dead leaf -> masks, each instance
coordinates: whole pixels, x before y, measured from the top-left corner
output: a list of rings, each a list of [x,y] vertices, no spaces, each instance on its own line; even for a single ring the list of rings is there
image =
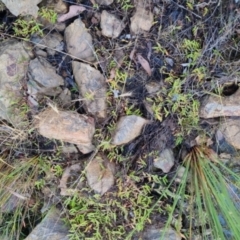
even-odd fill
[[[148,61],[139,54],[137,54],[137,57],[139,62],[143,68],[148,74],[150,77],[152,73],[152,72]]]
[[[76,16],[78,15],[85,10],[86,10],[86,8],[82,6],[73,5],[69,7],[69,12],[65,14],[64,14],[58,18],[58,22],[62,22],[66,21],[66,20]]]

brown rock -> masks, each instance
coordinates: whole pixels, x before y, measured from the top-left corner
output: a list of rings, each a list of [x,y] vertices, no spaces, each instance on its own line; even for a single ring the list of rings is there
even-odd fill
[[[112,144],[116,145],[120,145],[125,144],[131,141],[141,134],[142,129],[144,125],[148,123],[149,121],[141,117],[133,115],[129,116],[120,117],[122,118],[118,121],[116,130],[114,135],[113,138]]]
[[[69,54],[73,57],[81,59],[89,62],[93,62],[95,59],[94,52],[94,48],[92,44],[92,38],[85,27],[84,23],[79,19],[77,19],[65,29],[65,38],[67,46],[67,50]]]
[[[124,28],[125,27],[122,21],[115,16],[116,15],[111,14],[104,10],[101,15],[101,24],[102,34],[107,37],[116,38],[118,37]]]
[[[81,115],[75,112],[70,111],[66,111],[54,110],[52,108],[48,108],[35,117],[36,119],[35,123],[35,127],[38,129],[39,133],[45,137],[52,139],[53,138],[67,142],[77,144],[83,154],[91,152],[95,148],[92,144],[92,138],[95,131],[94,120],[86,115]]]
[[[106,116],[106,111],[107,107],[106,102],[106,84],[105,80],[103,76],[99,71],[87,64],[74,61],[72,63],[73,71],[76,81],[77,84],[81,95],[84,100],[85,107],[88,113],[92,114],[99,118],[105,118]]]
[[[114,182],[114,172],[115,172],[113,163],[111,163],[107,160],[103,160],[101,157],[97,156],[96,158],[89,163],[86,169],[86,174],[89,186],[96,192],[102,195],[106,192],[113,186]]]
[[[148,3],[144,0],[141,0],[137,1],[136,11],[132,18],[131,19],[131,23],[130,27],[131,31],[135,34],[141,33],[145,31],[148,32],[150,29],[152,27],[154,18],[153,19],[153,14],[150,10],[146,10],[150,8],[149,7],[150,3],[148,1]]]

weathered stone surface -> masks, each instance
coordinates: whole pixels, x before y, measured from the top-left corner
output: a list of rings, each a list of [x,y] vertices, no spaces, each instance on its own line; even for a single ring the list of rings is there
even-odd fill
[[[91,161],[88,165],[86,169],[86,174],[88,183],[91,188],[96,192],[102,195],[106,192],[113,186],[114,182],[114,173],[115,171],[113,163],[111,163],[107,160],[102,159],[101,157],[97,156],[96,158]]]
[[[78,145],[79,149],[82,153],[87,153],[91,152],[94,148],[92,144],[92,138],[95,131],[94,120],[86,115],[81,115],[75,112],[70,111],[66,111],[54,110],[52,108],[48,108],[36,116],[35,126],[38,130],[41,135],[48,138],[53,138]]]
[[[50,55],[54,55],[56,52],[55,50],[59,51],[63,51],[64,50],[64,46],[63,39],[62,35],[56,32],[52,33],[50,33],[45,36],[42,38],[38,36],[35,36],[31,38],[31,42],[32,40],[36,45],[37,43],[38,48],[45,49],[46,49],[48,54]]]
[[[221,124],[219,129],[225,138],[228,143],[234,147],[238,149],[240,149],[240,120],[239,118],[237,119],[224,119],[223,123]]]
[[[48,0],[48,2],[47,7],[51,9],[54,9],[55,12],[59,14],[66,13],[68,11],[68,7],[67,3],[62,0],[50,0],[50,1]]]
[[[84,100],[85,107],[88,113],[92,114],[99,118],[105,118],[106,116],[106,111],[107,107],[106,102],[106,84],[105,80],[103,76],[99,71],[87,64],[74,61],[72,62],[73,72],[74,76],[80,92],[81,96]]]
[[[210,96],[205,98],[200,109],[200,117],[205,118],[212,118],[224,116],[240,116],[240,104],[239,106],[240,98],[240,90],[239,90],[234,94],[232,95],[227,97],[223,97],[219,96],[220,97],[214,96]]]
[[[113,0],[96,0],[97,3],[101,5],[109,5],[113,3]]]
[[[144,125],[148,123],[149,121],[141,117],[133,115],[129,115],[131,116],[127,116],[121,117],[117,124],[117,127],[114,135],[113,138],[112,144],[116,145],[120,145],[125,144],[131,141],[141,134],[141,132]]]
[[[116,38],[118,37],[124,28],[125,27],[122,21],[119,19],[114,15],[109,13],[105,10],[101,13],[101,24],[102,34],[107,37]]]
[[[173,229],[170,227],[167,229],[166,230],[162,228],[162,229],[155,226],[149,226],[144,232],[142,238],[142,240],[157,240],[161,239],[174,240],[180,240],[182,239],[180,235]]]
[[[81,59],[89,62],[93,62],[95,59],[94,52],[94,48],[92,44],[92,38],[85,27],[84,23],[79,19],[77,19],[65,29],[65,38],[67,46],[67,50],[69,54],[73,57]]]
[[[60,75],[56,74],[56,72],[55,68],[51,65],[43,58],[39,57],[40,58],[34,58],[36,59],[30,61],[28,72],[29,81],[28,82],[28,92],[32,97],[36,98],[41,97],[45,95],[50,96],[55,96],[61,92],[63,90],[59,87],[64,84],[64,80],[63,79]]]
[[[141,33],[145,31],[148,32],[150,29],[152,27],[154,18],[153,19],[153,14],[150,10],[146,10],[149,9],[149,2],[144,0],[139,0],[138,2],[137,0],[136,11],[132,18],[131,19],[131,23],[130,27],[131,31],[135,34]]]
[[[8,40],[0,43],[0,119],[4,119],[9,122],[16,127],[22,125],[23,121],[23,117],[20,113],[20,109],[17,107],[22,98],[22,94],[20,92],[21,88],[21,83],[22,79],[26,76],[27,68],[30,58],[30,53],[24,47],[22,43],[14,40]]]
[[[23,15],[31,15],[35,17],[37,17],[38,13],[38,9],[37,4],[38,4],[43,0],[24,0],[18,1],[20,0],[1,0],[6,6],[11,13],[16,16]]]
[[[173,166],[175,161],[175,160],[172,149],[165,149],[160,153],[158,158],[154,159],[153,163],[154,167],[161,169],[164,173],[168,173]]]
[[[69,239],[67,235],[69,234],[69,230],[63,220],[61,220],[61,212],[57,209],[54,207],[50,209],[48,213],[44,218],[33,230],[25,239],[26,240],[45,240],[49,239],[54,240],[67,240]]]

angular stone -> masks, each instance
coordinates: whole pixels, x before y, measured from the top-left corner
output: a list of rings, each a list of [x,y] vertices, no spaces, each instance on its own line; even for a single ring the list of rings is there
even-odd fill
[[[100,5],[109,5],[113,3],[113,0],[96,0],[96,2]]]
[[[170,227],[165,230],[164,228],[161,229],[154,226],[149,226],[144,232],[142,239],[145,240],[157,240],[161,239],[170,240],[180,240],[182,239],[180,235],[173,229]]]
[[[165,149],[160,153],[158,158],[154,159],[153,163],[154,167],[161,169],[164,173],[168,173],[170,171],[174,164],[175,160],[172,149]]]
[[[101,14],[101,24],[102,34],[107,37],[116,38],[118,37],[124,28],[125,27],[122,21],[118,19],[115,15],[108,13],[105,9]]]
[[[131,116],[127,116],[121,117],[117,124],[117,127],[115,133],[113,137],[112,144],[116,145],[120,145],[128,143],[140,135],[142,130],[143,126],[149,122],[149,121],[141,117],[133,115],[129,115]]]
[[[28,82],[28,92],[30,95],[35,97],[47,95],[48,96],[55,96],[61,92],[63,90],[59,87],[64,84],[64,80],[63,79],[60,75],[56,74],[56,69],[49,63],[43,58],[38,57],[40,58],[34,58],[36,59],[30,61],[28,72],[29,81]]]
[[[226,116],[224,117],[231,116],[240,116],[240,107],[239,103],[240,99],[240,88],[237,92],[232,95],[227,97],[223,97],[219,96],[220,97],[214,96],[210,96],[205,98],[201,106],[200,111],[200,117],[205,118],[212,118]]]
[[[80,92],[81,97],[84,99],[85,109],[86,107],[87,112],[99,118],[105,118],[106,116],[106,111],[107,107],[106,102],[106,84],[105,80],[103,76],[99,71],[87,64],[74,61],[72,62],[73,72],[74,76]]]
[[[78,146],[80,151],[85,154],[90,152],[95,148],[92,144],[92,138],[94,134],[95,130],[94,121],[93,119],[85,115],[81,115],[76,112],[68,111],[53,110],[52,108],[48,108],[36,116],[35,127],[38,129],[39,133],[45,137],[52,139],[52,138],[79,145]]]
[[[92,38],[85,27],[85,25],[80,19],[76,19],[73,23],[68,26],[65,30],[64,36],[66,41],[67,48],[67,52],[74,58],[76,58],[90,62],[93,62],[95,59],[94,52],[94,48],[92,44]]]
[[[48,213],[44,218],[33,230],[25,239],[26,240],[44,240],[48,239],[55,240],[67,240],[69,239],[67,235],[69,234],[69,230],[67,226],[61,218],[61,212],[57,209],[54,207],[50,209]]]
[[[219,128],[219,129],[225,138],[226,141],[231,145],[237,149],[240,149],[240,120],[239,118],[237,119],[224,119],[223,124],[222,122]]]
[[[22,99],[22,95],[20,91],[22,87],[20,82],[25,78],[30,57],[30,51],[25,50],[23,43],[13,40],[8,40],[0,43],[0,119],[4,119],[16,127],[22,125],[24,121],[24,116],[21,115],[18,105]]]
[[[88,165],[86,169],[86,174],[89,186],[96,192],[102,195],[106,192],[113,186],[114,182],[114,173],[115,171],[113,163],[111,163],[107,160],[102,159],[101,157],[97,156],[96,158],[91,161]]]
[[[144,32],[148,32],[150,29],[152,27],[154,18],[153,19],[153,14],[150,10],[146,10],[149,9],[149,5],[150,3],[144,0],[140,0],[138,1],[137,2],[136,11],[132,18],[131,19],[131,23],[130,28],[133,33],[136,34]]]
[[[16,16],[23,15],[31,15],[35,17],[36,18],[38,14],[38,9],[37,4],[39,4],[42,0],[5,0],[1,0],[6,6],[11,13]]]

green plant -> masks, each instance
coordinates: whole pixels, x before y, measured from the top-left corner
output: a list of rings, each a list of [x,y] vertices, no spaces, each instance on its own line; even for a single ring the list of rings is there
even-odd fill
[[[13,26],[14,34],[14,35],[19,37],[28,38],[33,34],[37,33],[38,34],[41,36],[43,36],[42,25],[43,27],[43,25],[39,23],[35,20],[34,19],[26,20],[21,17],[20,17],[13,23],[14,27]]]
[[[195,65],[197,60],[201,55],[201,50],[199,42],[198,42],[195,40],[184,39],[182,43],[181,48],[184,52],[188,60],[189,59],[191,61],[190,65]]]
[[[121,6],[122,10],[127,11],[128,11],[128,10],[133,8],[133,5],[131,4],[131,0],[117,0],[117,2],[121,4]]]
[[[116,180],[116,184],[117,188],[116,191],[108,192],[104,196],[87,194],[83,195],[83,194],[73,196],[66,199],[65,204],[66,208],[69,209],[67,221],[70,225],[70,234],[69,236],[71,240],[80,239],[92,239],[96,240],[101,239],[131,239],[135,232],[139,232],[142,231],[146,223],[150,222],[150,213],[151,215],[153,201],[149,194],[152,188],[147,184],[137,187],[136,183],[141,180],[132,174],[124,181],[120,178]]]
[[[40,16],[50,22],[54,24],[55,22],[56,24],[57,18],[57,14],[54,10],[44,7],[40,8],[40,9],[38,13],[39,15]]]
[[[166,227],[170,225],[173,218],[173,214],[178,210],[181,214],[189,215],[188,219],[189,223],[189,229],[187,239],[191,239],[198,234],[201,235],[201,239],[209,239],[210,235],[212,239],[239,239],[240,235],[240,230],[238,226],[240,219],[239,201],[240,179],[239,175],[235,173],[223,164],[212,150],[203,145],[204,146],[194,146],[184,160],[185,172],[177,189],[176,194],[180,196],[180,198],[175,198],[170,212]]]

